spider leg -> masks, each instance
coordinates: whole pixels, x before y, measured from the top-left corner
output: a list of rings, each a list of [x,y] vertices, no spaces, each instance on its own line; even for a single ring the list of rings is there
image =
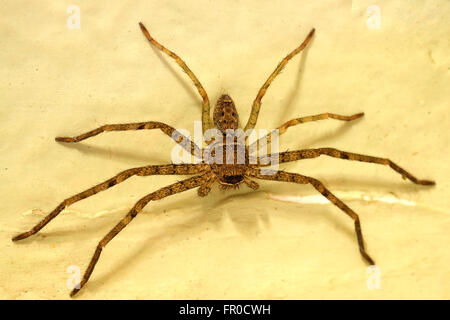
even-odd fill
[[[79,285],[71,291],[70,296],[74,296],[86,283],[91,275],[103,249],[120,231],[126,227],[147,204],[151,201],[157,200],[200,186],[209,180],[213,175],[210,171],[199,176],[195,176],[187,179],[162,188],[141,198],[121,221],[100,241],[88,266]]]
[[[201,158],[201,151],[199,147],[185,136],[180,133],[172,127],[164,123],[158,122],[149,121],[149,122],[132,123],[120,124],[110,124],[104,125],[93,130],[86,132],[75,137],[56,137],[55,140],[59,142],[63,142],[72,143],[79,142],[104,132],[113,131],[127,131],[131,130],[154,129],[160,129],[164,133],[170,137],[177,143],[181,145],[184,149],[188,151],[193,155],[197,157]]]
[[[217,181],[217,177],[215,176],[213,176],[210,178],[197,189],[198,196],[203,197],[207,196],[211,190],[212,185]]]
[[[257,190],[259,188],[259,184],[256,182],[252,180],[247,177],[244,177],[244,183],[250,188],[254,190]]]
[[[356,213],[343,202],[328,190],[323,184],[323,183],[316,179],[298,174],[279,171],[272,175],[266,175],[260,174],[259,169],[255,168],[248,170],[247,175],[260,179],[277,181],[284,182],[289,182],[301,184],[310,184],[319,192],[332,203],[344,212],[354,220],[355,230],[360,252],[363,258],[371,265],[375,265],[374,261],[367,253],[364,246],[364,242],[359,217]]]
[[[59,214],[63,210],[70,205],[76,202],[91,196],[112,187],[117,184],[120,183],[133,176],[164,175],[187,175],[201,173],[207,171],[210,166],[199,164],[198,165],[192,164],[173,164],[169,165],[156,165],[134,168],[126,170],[109,179],[104,182],[66,199],[62,202],[49,214],[31,229],[12,238],[13,242],[24,239],[36,233],[40,230]]]
[[[271,83],[277,76],[285,66],[288,62],[291,59],[297,54],[303,50],[310,41],[313,36],[315,29],[313,28],[309,33],[301,45],[299,46],[285,57],[279,64],[266,81],[260,89],[253,103],[250,115],[247,123],[245,127],[244,131],[254,128],[256,124],[261,105],[261,101]]]
[[[279,154],[279,163],[283,163],[288,162],[305,159],[315,158],[321,155],[326,155],[331,157],[343,159],[348,160],[353,160],[363,162],[380,164],[387,165],[395,171],[401,174],[403,178],[406,178],[416,184],[423,185],[433,185],[436,183],[434,181],[426,180],[420,180],[399,166],[389,159],[385,158],[376,157],[365,155],[342,151],[332,148],[320,148],[316,149],[307,149],[295,151],[291,151],[283,152]]]
[[[302,123],[321,120],[328,119],[334,119],[344,121],[351,121],[359,118],[363,116],[365,114],[363,113],[354,114],[350,116],[348,116],[330,113],[322,113],[324,114],[312,115],[314,116],[309,116],[293,119],[285,123],[277,128],[279,130],[279,134],[283,134],[289,127],[297,125]]]
[[[195,75],[186,64],[179,56],[156,41],[150,34],[143,24],[139,21],[139,26],[149,42],[168,55],[173,58],[176,62],[187,74],[193,82],[203,100],[202,107],[202,128],[203,134],[207,130],[211,128],[210,119],[210,104],[209,99],[205,90]]]
[[[337,114],[329,113],[325,113],[316,115],[303,117],[290,120],[280,126],[267,135],[261,138],[254,142],[250,146],[251,149],[257,142],[260,146],[262,143],[271,143],[271,135],[278,129],[278,135],[285,133],[289,127],[294,126],[307,122],[329,119],[334,119],[344,121],[350,121],[355,120],[362,117],[365,114],[363,113],[354,114],[350,116],[346,116]]]

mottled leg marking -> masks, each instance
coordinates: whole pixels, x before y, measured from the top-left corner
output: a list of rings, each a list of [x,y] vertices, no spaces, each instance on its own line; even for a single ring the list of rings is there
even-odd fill
[[[369,256],[365,250],[362,232],[359,218],[357,214],[344,203],[328,190],[319,180],[309,177],[298,174],[279,171],[275,174],[271,176],[265,175],[260,174],[258,169],[250,169],[247,174],[256,178],[267,180],[277,181],[284,182],[291,182],[301,184],[310,184],[333,204],[343,211],[354,220],[356,234],[360,252],[363,258],[371,265],[375,265],[374,260]]]
[[[244,131],[254,128],[256,124],[258,117],[261,105],[261,101],[271,83],[277,76],[285,66],[288,62],[291,59],[297,54],[303,50],[310,41],[313,36],[315,29],[312,29],[305,39],[302,44],[286,56],[279,64],[263,85],[260,89],[253,103],[250,115],[247,123],[245,127]]]
[[[416,184],[423,185],[434,185],[436,182],[429,180],[420,180],[415,177],[411,174],[390,160],[386,158],[382,158],[365,155],[342,151],[332,148],[320,148],[316,149],[307,149],[295,151],[290,151],[284,152],[279,154],[279,163],[283,163],[288,162],[305,159],[315,158],[321,155],[326,155],[331,157],[349,160],[386,165],[402,175],[402,177],[407,179],[411,181]]]
[[[193,82],[203,100],[202,113],[202,130],[204,134],[206,130],[211,129],[210,118],[210,104],[209,99],[205,90],[193,72],[189,68],[186,64],[180,57],[170,50],[166,48],[155,40],[150,34],[143,24],[140,21],[139,25],[142,31],[150,43],[174,59],[179,66],[184,70]]]
[[[162,188],[140,199],[122,220],[100,241],[78,287],[71,291],[70,296],[74,296],[79,291],[80,291],[89,279],[99,258],[103,248],[123,229],[127,226],[146,205],[151,201],[157,200],[200,186],[211,178],[212,173],[209,172],[202,175],[193,177]]]
[[[193,155],[201,158],[201,151],[199,147],[193,142],[170,126],[160,122],[156,122],[151,121],[147,122],[132,123],[122,124],[110,124],[104,125],[95,129],[79,135],[75,137],[56,137],[55,140],[59,142],[73,143],[81,141],[97,135],[104,132],[115,131],[119,131],[142,130],[160,129],[164,133],[170,137],[177,143],[181,145],[182,147]]]
[[[201,165],[187,164],[175,165],[157,165],[134,168],[126,170],[109,179],[104,182],[66,199],[61,203],[49,214],[31,229],[12,238],[13,242],[24,239],[36,233],[40,230],[59,214],[63,210],[70,205],[76,202],[91,196],[112,187],[117,184],[122,182],[134,175],[140,176],[157,175],[185,175],[196,174],[207,171],[209,167],[208,165]]]
[[[217,177],[213,175],[203,184],[197,189],[197,192],[198,196],[203,197],[207,196],[211,190],[213,184],[217,181]]]
[[[309,116],[293,119],[285,123],[277,128],[267,135],[263,137],[252,143],[249,148],[255,147],[257,143],[260,145],[264,143],[270,144],[271,140],[271,135],[278,129],[278,135],[285,133],[289,127],[295,126],[302,123],[315,121],[327,119],[334,119],[344,121],[350,121],[358,119],[365,115],[364,113],[360,113],[349,116],[340,115],[331,113],[325,113],[317,115]]]
[[[362,117],[365,113],[359,113],[348,116],[341,115],[330,113],[325,113],[317,115],[303,117],[294,119],[287,122],[277,128],[278,129],[280,134],[284,133],[289,127],[297,125],[302,123],[315,121],[327,119],[334,119],[344,121],[350,121],[355,120]]]
[[[250,188],[254,190],[257,190],[259,188],[259,184],[256,182],[252,180],[247,177],[244,177],[244,183]]]

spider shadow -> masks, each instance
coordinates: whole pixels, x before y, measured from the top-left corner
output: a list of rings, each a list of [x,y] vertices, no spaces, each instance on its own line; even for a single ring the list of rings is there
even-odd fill
[[[101,289],[104,284],[115,279],[120,279],[121,273],[125,273],[129,270],[133,269],[143,255],[155,255],[161,248],[160,243],[167,243],[167,239],[170,239],[170,244],[178,243],[185,240],[186,238],[193,237],[212,226],[219,230],[227,213],[223,213],[223,207],[227,204],[234,200],[239,201],[240,198],[248,198],[249,195],[260,199],[262,192],[245,192],[243,193],[235,194],[210,201],[205,205],[203,200],[196,197],[188,201],[184,200],[177,201],[179,208],[189,207],[195,209],[188,213],[190,216],[184,220],[164,228],[164,230],[153,234],[146,239],[145,242],[138,247],[130,249],[125,256],[122,256],[113,263],[113,267],[100,275],[90,280],[89,291],[96,292]],[[254,208],[250,213],[236,212],[232,213],[228,212],[228,216],[231,220],[238,231],[245,236],[250,237],[255,237],[260,229],[258,219],[268,226],[270,226],[270,219],[269,210],[265,210],[265,206],[261,206],[256,213]],[[326,209],[321,206],[317,210],[322,215],[326,216],[325,220],[338,232],[340,232],[351,239],[354,239],[354,232],[352,220],[342,213],[342,216],[336,215],[335,208]],[[288,204],[292,207],[292,211],[298,211],[311,217],[317,216],[317,212],[309,212],[312,210],[305,210],[305,205]],[[151,216],[161,214],[162,208],[161,208],[156,212],[152,210]],[[297,221],[302,221],[302,215],[295,215],[299,220]],[[198,204],[201,209],[197,211],[194,203]],[[344,224],[343,222],[347,217],[349,222]],[[357,250],[357,244],[355,241],[355,250]],[[174,208],[173,203],[170,207]],[[260,209],[264,209],[261,213]]]
[[[354,235],[353,222],[347,215],[338,208],[336,208],[331,204],[327,207],[323,206],[323,205],[288,202],[280,200],[272,199],[269,196],[269,201],[273,201],[278,204],[272,207],[278,207],[288,206],[289,212],[285,215],[289,215],[289,219],[294,218],[299,215],[306,215],[313,220],[312,224],[317,223],[315,216],[325,216],[324,220],[339,232],[346,234],[353,239]],[[283,182],[265,181],[265,185],[261,185],[261,192],[267,195],[271,194],[281,196],[292,195],[292,184]],[[313,186],[306,184],[298,184],[294,186],[295,188],[294,195],[302,194],[306,195],[313,194],[320,194],[315,190]],[[298,218],[298,223],[304,224],[303,218]],[[275,192],[273,187],[275,184],[276,188]],[[350,224],[344,222],[348,220]],[[342,216],[338,214],[342,212]],[[282,211],[277,214],[280,214],[284,211]]]
[[[102,289],[103,283],[110,281],[114,278],[120,277],[120,274],[134,267],[142,255],[151,255],[156,253],[160,248],[160,243],[165,243],[170,238],[171,243],[183,241],[188,237],[192,237],[208,228],[212,226],[219,230],[224,218],[223,207],[232,201],[250,197],[261,198],[261,192],[253,192],[252,191],[235,194],[206,202],[197,197],[187,200],[180,200],[172,201],[169,206],[160,205],[156,208],[149,208],[143,211],[142,215],[147,217],[151,214],[152,217],[161,215],[167,210],[173,210],[185,208],[186,206],[190,208],[189,216],[186,220],[173,224],[168,227],[164,227],[164,231],[157,232],[146,239],[138,248],[129,250],[127,254],[120,257],[117,261],[113,263],[113,268],[94,278],[89,281],[89,291],[95,292]],[[242,212],[239,219],[238,213],[233,213],[228,215],[240,233],[251,237],[255,236],[258,229],[258,215],[268,227],[270,225],[269,220],[270,215],[266,212],[256,214],[253,209],[251,212],[245,214],[242,219]],[[327,219],[338,231],[341,231],[351,238],[354,239],[354,230],[338,218],[332,208],[324,210],[320,208],[321,214],[327,215]],[[124,216],[125,212],[114,213],[114,218],[104,217],[94,224],[89,224],[89,227],[84,229],[82,233],[77,233],[77,239],[80,240],[79,236],[87,230],[92,231],[102,229],[114,224],[111,220],[116,220],[116,215]],[[69,236],[70,231],[53,231],[46,232],[44,240],[55,242],[54,237],[64,237]],[[304,206],[293,204],[289,204],[295,208],[297,205],[299,211],[305,211]],[[87,234],[85,239],[91,239],[91,235]],[[315,213],[307,212],[309,216],[318,214]],[[194,210],[200,205],[201,210]],[[250,219],[249,216],[254,216],[254,219]]]
[[[321,144],[330,143],[336,141],[339,137],[343,136],[349,132],[355,124],[356,125],[362,118],[353,121],[340,124],[338,128],[331,131],[322,133],[321,135],[310,139],[305,141],[304,145],[310,148],[315,147],[323,147],[323,145]],[[294,129],[293,127],[291,130]]]
[[[163,206],[156,210],[148,209],[141,215],[146,216],[151,212],[152,217],[156,215],[161,215],[162,211],[182,209],[186,207],[191,208],[188,213],[189,217],[164,228],[164,231],[154,233],[146,239],[144,243],[137,248],[131,249],[114,262],[113,268],[94,278],[89,281],[89,290],[93,292],[99,291],[104,283],[120,277],[120,273],[133,268],[143,255],[154,255],[161,249],[160,244],[166,243],[168,238],[172,244],[184,241],[187,238],[191,238],[204,231],[213,228],[219,231],[227,215],[229,217],[238,231],[248,237],[254,237],[259,229],[258,220],[254,212],[245,213],[245,218],[240,218],[229,212],[224,214],[223,206],[235,200],[239,201],[240,197],[248,197],[248,192],[223,197],[209,201],[205,204],[204,199],[197,197],[191,198],[186,204],[186,200],[180,200],[172,201],[169,208]],[[264,224],[269,225],[268,217],[259,212],[258,216],[262,219]],[[253,215],[255,218],[248,218]]]
[[[253,205],[243,205],[243,201],[240,199],[244,199],[249,202],[260,201],[264,194],[262,191],[254,191],[249,189],[242,192],[232,194],[227,196],[222,195],[220,199],[215,202],[214,206],[222,212],[226,212],[223,215],[229,218],[238,232],[245,237],[249,239],[256,237],[260,233],[261,229],[260,221],[263,227],[268,228],[270,227],[270,217],[269,210],[264,207],[259,207],[256,213]],[[219,190],[220,192],[224,193],[228,191]]]
[[[392,194],[397,197],[402,193],[408,194],[411,193],[416,193],[428,190],[434,186],[424,186],[415,184],[407,180],[403,180],[399,174],[395,172],[391,172],[389,167],[386,168],[386,176],[392,173],[393,179],[385,178],[374,180],[370,178],[366,178],[346,177],[345,174],[338,175],[334,174],[330,177],[318,174],[309,174],[296,169],[296,163],[287,163],[279,170],[307,175],[319,180],[332,192],[338,190],[343,191],[348,190],[367,191],[367,193],[374,192],[379,192]],[[269,192],[280,196],[293,195],[292,188],[289,184],[282,184],[274,191]],[[308,191],[307,194],[314,194],[321,195],[315,191],[315,189],[311,189],[313,192]],[[299,194],[296,189],[293,194]],[[310,161],[314,161],[314,159],[307,159]],[[398,179],[394,178],[398,175]]]
[[[360,179],[353,178],[347,179],[349,178],[342,179],[334,177],[326,180],[331,185],[339,185],[346,189],[353,190],[358,187],[367,190],[373,189],[375,191],[382,191],[398,196],[395,192],[402,193],[415,193],[423,191],[429,190],[430,186],[423,186],[415,184],[409,181],[404,181],[400,178],[398,182],[394,182],[390,180],[377,180],[375,181],[368,178]],[[396,172],[393,173],[395,176]]]
[[[147,238],[143,244],[138,247],[131,248],[126,254],[115,260],[110,269],[104,270],[102,274],[92,277],[88,284],[88,291],[95,293],[101,292],[103,287],[112,281],[122,281],[126,274],[132,274],[129,270],[133,270],[139,261],[143,262],[142,257],[156,255],[158,251],[162,250],[160,243],[168,243],[167,246],[178,243],[184,240],[188,237],[196,237],[196,235],[209,226],[219,224],[223,219],[223,214],[217,213],[208,214],[202,213],[196,213],[182,223],[174,224],[164,229],[164,232],[159,232]],[[332,209],[319,208],[319,214],[325,216],[326,223],[337,233],[342,232],[342,237],[347,237],[351,240],[355,240],[354,247],[349,249],[359,250],[355,237],[352,219],[348,218],[349,223],[342,223],[347,218],[343,213],[341,218]],[[317,212],[301,212],[306,211],[304,207],[300,207],[296,210],[309,216],[317,216]],[[243,224],[243,220],[234,222],[237,224]],[[245,225],[241,226],[240,231],[245,230]],[[191,227],[186,228],[186,224]],[[170,239],[169,244],[166,239]],[[79,295],[83,295],[83,290]],[[250,214],[256,214],[254,211]],[[295,207],[295,204],[290,204]]]
[[[154,154],[150,156],[143,155],[138,152],[127,151],[114,149],[112,151],[109,147],[105,147],[93,145],[89,145],[81,143],[69,143],[71,144],[63,143],[58,143],[68,148],[74,149],[80,152],[80,153],[99,156],[102,158],[113,158],[127,163],[131,160],[148,163],[150,159],[155,159],[155,157],[160,155],[160,153]],[[170,159],[170,155],[168,152],[168,157],[164,159],[156,159],[156,161],[152,161],[156,164],[161,163],[171,163]]]
[[[283,111],[279,117],[281,122],[284,117],[282,116],[286,114],[292,107],[294,101],[299,94],[301,90],[301,83],[304,76],[304,72],[299,72],[305,69],[309,49],[314,41],[314,37],[313,37],[307,47],[302,51],[299,66],[299,71],[297,74],[294,84],[292,87],[291,93],[288,98],[285,108],[283,108]],[[201,106],[200,96],[194,91],[191,85],[192,81],[189,81],[181,76],[179,72],[175,71],[175,68],[166,60],[168,59],[160,50],[149,44],[151,48],[155,53],[158,58],[161,62],[166,68],[176,79],[182,86],[185,91],[192,99],[194,101],[198,102],[198,105]],[[224,89],[221,90],[221,92],[225,93]]]
[[[336,141],[339,137],[343,136],[349,132],[359,119],[351,122],[345,123],[340,124],[338,128],[331,131],[324,132],[317,136],[316,137],[308,138],[302,141],[302,147],[295,147],[295,150],[299,150],[308,148],[312,148],[323,147],[325,143],[330,143]],[[287,134],[294,134],[292,130],[297,130],[301,128],[291,128],[291,131],[287,131]],[[285,150],[282,146],[282,141],[281,143],[280,151],[292,151],[290,148]]]

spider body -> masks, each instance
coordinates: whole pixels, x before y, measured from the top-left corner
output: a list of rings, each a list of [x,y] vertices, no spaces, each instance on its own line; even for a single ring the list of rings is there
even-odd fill
[[[237,131],[239,124],[239,116],[233,100],[228,94],[224,94],[219,97],[216,103],[213,113],[213,118],[214,124],[219,132],[214,141],[206,150],[204,154],[204,162],[211,164],[211,169],[215,175],[221,188],[225,190],[238,188],[245,180],[245,173],[249,164],[249,156],[248,147],[238,140]]]
[[[134,176],[171,175],[191,175],[187,179],[170,184],[148,194],[139,200],[129,211],[99,242],[80,282],[71,292],[71,297],[86,285],[105,246],[138,215],[149,202],[159,200],[169,196],[193,189],[197,189],[197,194],[203,197],[209,193],[213,184],[217,182],[222,189],[232,189],[244,184],[253,189],[257,189],[258,185],[253,179],[267,180],[299,184],[309,184],[354,221],[356,237],[362,258],[371,265],[376,263],[367,253],[364,245],[359,216],[329,190],[317,179],[304,175],[283,171],[275,171],[270,174],[263,173],[262,169],[267,163],[250,157],[248,151],[256,144],[270,140],[270,134],[259,139],[249,147],[239,131],[239,117],[233,101],[229,95],[222,95],[217,101],[213,114],[213,122],[219,132],[213,139],[205,139],[207,147],[201,148],[167,124],[152,121],[122,124],[108,124],[74,137],[56,137],[57,142],[75,143],[108,131],[141,130],[159,129],[194,156],[201,159],[201,162],[193,164],[177,164],[151,165],[128,169],[97,185],[65,199],[52,211],[31,229],[16,236],[11,240],[16,241],[24,239],[38,232],[67,207],[76,202],[108,189]],[[386,165],[414,183],[422,185],[435,185],[431,180],[420,180],[387,158],[376,157],[338,150],[333,148],[317,148],[273,153],[267,156],[276,158],[278,163],[283,163],[314,158],[324,155],[341,159]],[[154,40],[141,22],[140,29],[150,43],[171,57],[189,76],[202,98],[202,129],[204,134],[214,127],[211,125],[209,97],[197,78],[180,57]],[[244,129],[246,131],[254,128],[258,118],[262,99],[271,83],[290,60],[305,48],[315,34],[313,28],[303,42],[283,59],[268,78],[259,91],[253,103],[250,116]],[[283,124],[276,129],[282,135],[289,127],[307,122],[328,119],[350,121],[363,117],[363,112],[348,116],[330,113],[315,115],[293,119]]]

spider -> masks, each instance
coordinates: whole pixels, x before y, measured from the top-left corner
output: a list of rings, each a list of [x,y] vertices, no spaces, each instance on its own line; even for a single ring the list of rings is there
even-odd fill
[[[204,134],[208,129],[217,128],[223,139],[216,137],[213,145],[211,140],[205,142],[215,146],[215,150],[226,150],[228,146],[241,147],[246,152],[244,162],[239,164],[235,158],[231,163],[225,162],[211,161],[211,157],[202,157],[206,149],[202,149],[169,125],[159,122],[147,122],[105,125],[75,137],[56,137],[55,141],[70,143],[78,142],[108,131],[159,129],[193,155],[203,160],[199,163],[152,165],[128,169],[97,185],[62,201],[54,210],[28,231],[15,236],[12,240],[16,241],[24,239],[38,232],[62,211],[74,203],[112,187],[133,176],[168,175],[192,175],[192,177],[161,188],[141,198],[131,209],[98,244],[80,283],[71,291],[70,296],[74,296],[79,290],[85,286],[91,275],[104,247],[139,214],[149,202],[157,200],[195,188],[199,196],[204,197],[209,193],[213,184],[217,183],[224,189],[234,188],[244,184],[255,190],[260,186],[253,180],[258,179],[311,185],[326,198],[350,217],[354,221],[355,231],[360,253],[367,263],[374,265],[374,261],[365,250],[359,217],[354,211],[325,187],[323,183],[313,177],[278,170],[269,174],[263,174],[260,169],[265,166],[260,160],[253,164],[248,154],[249,147],[246,142],[240,143],[232,136],[232,140],[226,140],[230,131],[237,130],[239,126],[239,117],[233,101],[229,95],[224,94],[217,100],[213,114],[213,124],[210,118],[210,104],[208,96],[202,85],[194,74],[179,56],[156,41],[140,21],[139,25],[144,35],[150,43],[171,57],[189,76],[202,98],[202,130]],[[284,152],[268,155],[277,157],[280,164],[305,159],[315,158],[324,155],[337,158],[386,165],[414,183],[421,185],[435,185],[431,180],[420,180],[387,158],[376,157],[343,151],[332,148],[318,148]],[[269,86],[289,61],[306,47],[314,35],[315,29],[313,28],[302,43],[281,61],[260,89],[252,105],[251,113],[245,127],[245,131],[253,129],[257,122],[262,100]],[[316,115],[298,118],[288,121],[277,128],[280,135],[289,128],[302,123],[327,119],[334,119],[344,121],[350,121],[363,117],[363,112],[348,116],[330,113]],[[256,142],[261,142],[264,137]]]

